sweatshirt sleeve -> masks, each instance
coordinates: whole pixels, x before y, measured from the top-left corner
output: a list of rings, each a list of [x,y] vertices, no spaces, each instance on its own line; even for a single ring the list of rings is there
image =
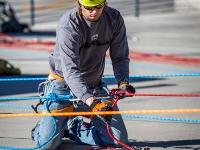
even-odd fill
[[[75,95],[78,98],[85,102],[87,98],[91,97],[92,95],[93,94],[89,93],[85,82],[81,75],[80,68],[80,59],[79,55],[80,43],[80,36],[78,32],[72,28],[70,27],[65,27],[61,28],[60,28],[57,33],[57,37],[60,54],[61,64],[62,69],[64,78],[67,84]]]
[[[128,59],[129,52],[128,43],[127,41],[126,30],[123,18],[122,17],[119,12],[117,19],[114,23],[114,31],[113,38],[111,42],[110,50],[110,54],[112,62],[114,73],[116,79],[118,83],[123,82],[129,82],[129,57]]]

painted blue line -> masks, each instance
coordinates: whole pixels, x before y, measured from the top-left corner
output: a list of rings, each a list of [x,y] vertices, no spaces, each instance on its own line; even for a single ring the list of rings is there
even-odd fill
[[[39,97],[16,97],[18,98],[14,97],[10,98],[2,97],[1,96],[0,101],[12,101],[25,100],[38,100],[41,98]]]
[[[0,81],[32,81],[43,80],[47,80],[47,78],[0,78]]]
[[[133,75],[129,76],[130,80],[132,78],[137,78],[135,77],[140,78],[159,78],[174,77],[191,77],[195,76],[196,77],[200,77],[200,73],[191,73],[189,74],[164,74],[150,75]],[[107,75],[106,74],[105,79],[107,79],[116,78],[112,75]]]
[[[14,104],[10,104],[0,103],[0,107],[9,108],[14,108],[18,109],[31,110],[32,109],[31,106],[19,105]]]

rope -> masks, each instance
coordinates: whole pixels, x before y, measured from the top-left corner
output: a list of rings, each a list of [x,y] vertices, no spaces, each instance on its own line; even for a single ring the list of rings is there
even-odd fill
[[[56,116],[82,116],[99,115],[110,115],[127,114],[157,114],[174,113],[200,113],[200,109],[168,109],[164,110],[137,110],[131,111],[133,110],[127,111],[108,111],[90,112],[70,112],[56,113],[52,113],[44,112],[36,114],[37,113],[27,113],[9,114],[0,114],[0,118],[11,117],[39,117]]]
[[[200,73],[191,73],[189,74],[166,74],[150,75],[135,75],[129,76],[130,80],[132,78],[157,78],[174,77],[183,77],[196,76],[200,76]],[[43,80],[47,80],[47,78],[42,77],[40,78],[0,78],[0,81],[30,81]],[[102,78],[106,79],[114,79],[116,78],[112,75],[107,75]]]
[[[200,94],[160,94],[146,93],[137,93],[133,95],[136,96],[160,96],[173,97],[200,97]]]
[[[150,120],[165,121],[171,121],[175,122],[188,123],[198,123],[199,125],[200,121],[200,120],[187,118],[174,118],[176,117],[170,118],[165,118],[157,116],[154,116],[150,115],[152,116],[142,115],[125,115],[125,114],[121,116],[124,118],[133,120],[134,119],[141,119]],[[26,111],[33,111],[33,108],[32,110],[31,106],[18,105],[14,104],[4,104],[0,103],[0,107],[6,107],[20,109],[24,109]],[[38,110],[41,111],[45,109],[43,109]]]
[[[137,149],[133,148],[126,144],[120,141],[116,138],[114,137],[110,130],[110,127],[108,123],[106,121],[106,129],[111,139],[112,139],[118,143],[119,145],[124,146],[122,147],[128,150],[135,150]]]
[[[125,118],[133,120],[138,119],[149,120],[164,121],[176,122],[185,123],[191,123],[200,124],[200,120],[196,119],[184,118],[167,117],[154,116],[138,115],[122,115],[123,118]]]
[[[134,96],[160,96],[175,97],[200,97],[200,94],[160,94],[144,93],[136,93],[138,94],[134,94]],[[2,97],[1,96],[0,101],[12,101],[27,100],[37,100],[41,98],[39,97],[24,97],[12,98]],[[43,98],[46,99],[48,98]]]
[[[152,93],[136,93],[132,96],[159,96],[174,97],[200,97],[200,94],[175,94],[177,93],[173,94],[166,94],[168,93],[164,94],[160,94],[154,93],[156,94]],[[15,97],[11,98],[2,97],[1,96],[0,101],[10,101],[25,100],[37,100],[41,98],[39,97],[23,97],[13,98]],[[59,99],[64,100],[68,100],[66,99],[71,100],[69,99],[68,98],[68,97],[63,96]],[[43,98],[43,99],[47,99],[51,97],[45,97],[47,98]]]
[[[76,101],[79,99],[71,99],[73,98],[72,95],[60,95],[58,96],[54,93],[50,93],[48,96],[44,97],[43,96],[42,99],[47,100],[49,99],[53,101]],[[0,101],[6,101],[21,100],[37,100],[41,99],[41,97],[37,96],[38,97],[22,97],[18,98],[20,97],[16,98],[0,98]]]

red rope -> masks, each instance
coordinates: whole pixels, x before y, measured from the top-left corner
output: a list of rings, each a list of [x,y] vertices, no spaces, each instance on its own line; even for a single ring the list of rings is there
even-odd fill
[[[112,135],[112,134],[110,130],[109,124],[107,122],[106,125],[107,131],[110,137],[119,144],[128,150],[137,150],[135,148],[131,147],[128,145],[120,141]]]
[[[110,93],[112,94],[110,95],[119,95],[117,96],[124,95],[125,97],[140,96],[160,96],[175,97],[200,97],[200,94],[199,93],[193,94],[187,94],[189,93],[185,94],[178,94],[176,93],[172,94],[174,93],[170,94],[166,93],[162,94],[154,93],[135,93],[133,94],[126,91],[123,91],[119,89],[112,89]],[[115,97],[116,102],[119,100]],[[115,102],[114,104],[116,104]]]
[[[200,97],[200,94],[160,94],[146,93],[136,93],[131,96],[160,96],[175,97]]]

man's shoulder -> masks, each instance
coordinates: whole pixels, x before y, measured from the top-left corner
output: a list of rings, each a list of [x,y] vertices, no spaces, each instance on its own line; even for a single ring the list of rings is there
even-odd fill
[[[77,14],[76,9],[72,9],[70,10],[69,10],[64,13],[60,19],[60,21],[65,20],[65,21],[68,20],[73,19],[73,20],[77,18]]]
[[[112,7],[108,6],[106,6],[105,11],[108,15],[113,15],[111,16],[116,17],[120,15],[121,15],[119,10],[116,9]]]
[[[111,23],[112,21],[112,25],[115,26],[118,24],[121,24],[123,22],[123,18],[119,10],[116,9],[108,6],[106,6],[105,11],[105,19],[106,17],[108,21],[109,19]]]
[[[78,22],[78,17],[76,9],[72,9],[68,11],[63,14],[59,21],[58,26],[65,26],[71,24],[73,22]]]

